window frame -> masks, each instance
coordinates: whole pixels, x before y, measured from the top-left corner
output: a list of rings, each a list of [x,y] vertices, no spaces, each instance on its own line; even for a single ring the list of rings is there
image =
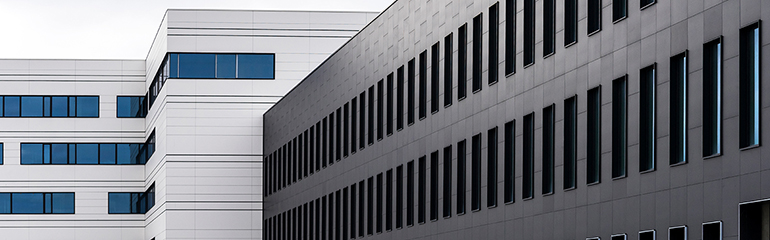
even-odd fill
[[[718,37],[706,42],[703,47],[704,51],[703,56],[703,95],[704,97],[702,105],[703,109],[703,126],[702,134],[704,141],[702,142],[703,158],[706,159],[722,156],[723,152],[723,145],[722,141],[723,137],[723,107],[724,103],[723,92],[723,80],[724,76],[723,69],[723,36]],[[708,79],[709,72],[707,68],[710,66],[708,60],[714,60],[716,64],[716,72],[713,76],[715,79]],[[706,102],[710,100],[717,105],[711,107],[715,107],[713,116],[705,116],[710,112],[706,110],[710,107]],[[708,52],[711,46],[715,44],[716,56],[712,59]],[[708,119],[713,117],[714,129],[707,129],[710,122]],[[709,138],[707,131],[712,130],[715,139],[711,140],[706,140]],[[710,89],[709,84],[713,84],[714,89]],[[717,145],[712,149],[711,144]],[[710,98],[716,96],[716,100]],[[709,95],[709,100],[705,99]],[[716,81],[711,83],[712,80]],[[711,92],[708,90],[714,90]],[[707,150],[713,150],[710,152]]]

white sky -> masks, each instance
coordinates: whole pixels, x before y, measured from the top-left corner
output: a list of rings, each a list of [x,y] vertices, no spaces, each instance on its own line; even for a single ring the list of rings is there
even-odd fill
[[[166,9],[237,9],[260,10],[327,10],[350,11],[369,11],[380,12],[391,4],[394,0],[0,0],[0,58],[91,59],[144,59],[162,19]]]

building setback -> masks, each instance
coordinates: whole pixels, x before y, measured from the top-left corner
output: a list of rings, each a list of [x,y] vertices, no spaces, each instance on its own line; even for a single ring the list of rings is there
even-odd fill
[[[0,234],[2,239],[250,239],[262,239],[263,180],[262,171],[262,114],[321,62],[375,17],[377,13],[359,12],[254,11],[229,10],[167,10],[146,60],[66,60],[0,59],[0,142],[3,149],[0,170]]]
[[[770,158],[762,144],[770,131],[768,89],[765,58],[770,42],[761,20],[770,19],[770,2],[754,0],[700,1],[658,0],[468,0],[448,1],[398,0],[349,41],[265,113],[265,239],[641,239],[770,239]]]

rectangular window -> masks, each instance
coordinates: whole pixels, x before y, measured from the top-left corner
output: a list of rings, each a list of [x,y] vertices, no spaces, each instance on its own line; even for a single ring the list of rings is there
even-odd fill
[[[0,96],[0,112],[5,117],[99,117],[99,96],[4,96]],[[128,111],[121,108],[117,110]]]
[[[356,216],[363,214],[363,212],[357,211],[357,191],[358,193],[357,188],[355,183],[352,183],[354,184],[350,186],[350,237],[354,239],[357,235],[356,234],[357,226],[356,228],[357,221],[357,217]],[[311,206],[312,208],[312,203]]]
[[[144,214],[154,206],[155,202],[155,198],[154,183],[144,192],[112,192],[108,193],[108,214]]]
[[[553,54],[555,50],[555,0],[543,0],[543,54],[544,58],[549,56]]]
[[[329,122],[328,148],[328,159],[329,163],[328,164],[330,165],[334,164],[335,155],[335,118],[336,116],[334,111],[332,111],[329,116]]]
[[[499,62],[498,58],[499,38],[499,3],[495,2],[489,9],[489,25],[490,23],[488,38],[489,42],[488,51],[489,68],[488,66],[488,81],[490,85],[496,83],[498,80],[498,66]]]
[[[645,230],[647,231],[643,231],[639,232],[639,240],[655,240],[656,231],[654,230]]]
[[[565,9],[564,18],[564,41],[565,47],[571,46],[573,44],[577,42],[577,9],[578,11],[577,4],[577,0],[564,0]]]
[[[377,131],[377,140],[380,141],[383,139],[384,135],[384,127],[385,129],[384,121],[384,100],[385,102],[384,95],[384,85],[383,80],[380,80],[377,84],[377,127],[376,125]]]
[[[403,227],[403,223],[404,199],[403,193],[404,189],[403,188],[404,183],[403,176],[404,178],[403,171],[403,165],[399,165],[396,169],[396,228],[399,229]]]
[[[414,178],[415,171],[414,168],[414,160],[407,162],[407,187],[406,210],[407,214],[406,217],[407,221],[406,222],[407,226],[414,226],[414,183],[415,185]]]
[[[491,208],[497,206],[497,164],[498,152],[497,148],[498,142],[498,127],[493,128],[488,130],[488,136],[487,159],[488,157],[487,166],[487,207]]]
[[[426,50],[419,54],[419,61],[420,59],[419,66],[419,107],[418,112],[420,120],[424,119],[427,115],[427,60],[428,62],[427,55],[427,50]]]
[[[656,129],[656,86],[657,86],[655,73],[656,65],[654,64],[644,68],[640,71],[640,127],[639,131],[640,143],[640,167],[640,172],[651,171],[655,169],[655,151],[656,139],[655,135]]]
[[[393,219],[393,170],[389,169],[386,173],[386,179],[385,186],[386,184],[385,193],[386,206],[385,209],[385,231],[391,231],[393,226],[392,227]]]
[[[443,152],[444,156],[443,169],[443,213],[443,217],[447,218],[451,217],[451,199],[452,177],[452,146],[450,145],[445,147]]]
[[[505,38],[505,71],[506,75],[515,74],[516,42],[516,0],[506,0],[506,7],[505,12],[506,16],[505,23],[506,21]]]
[[[415,121],[415,59],[413,58],[408,62],[407,83],[408,92],[407,93],[407,124],[412,125]]]
[[[721,37],[708,43],[704,44],[703,73],[703,157],[715,156],[721,154],[722,110],[722,60]]]
[[[457,196],[457,208],[456,210],[458,215],[465,214],[466,210],[466,161],[465,163],[466,155],[466,140],[463,140],[457,143]]]
[[[74,193],[56,192],[58,193],[42,193],[25,192],[21,193],[0,193],[0,214],[75,214],[75,206]]]
[[[365,180],[363,180],[358,183],[359,189],[359,198],[358,213],[359,220],[358,227],[358,236],[362,238],[365,234],[365,192],[366,194],[365,185]]]
[[[323,132],[321,137],[323,142],[322,143],[321,153],[322,159],[323,168],[326,168],[328,163],[327,153],[328,149],[327,148],[327,144],[329,144],[329,135],[327,131],[327,127],[328,127],[327,123],[328,117],[324,117],[322,121],[323,130],[321,131]]]
[[[374,231],[374,191],[375,193],[374,186],[374,177],[369,177],[367,181],[367,234],[369,235],[373,235]]]
[[[601,31],[601,12],[602,8],[601,4],[601,0],[587,0],[587,8],[588,12],[587,29],[588,35],[591,35],[597,32]]]
[[[671,88],[670,97],[671,104],[670,111],[670,165],[687,163],[687,113],[688,109],[687,92],[688,84],[687,75],[688,71],[687,64],[687,50],[683,53],[675,56],[671,58],[671,69],[670,84]]]
[[[379,173],[376,177],[377,181],[376,188],[376,215],[375,213],[376,219],[376,232],[378,233],[382,233],[383,229],[383,191],[384,193],[383,184],[383,173]]]
[[[349,131],[350,127],[349,122],[350,120],[349,103],[345,103],[343,109],[343,113],[342,140],[342,144],[340,144],[342,147],[343,158],[348,156],[349,136]],[[303,143],[305,147],[305,160],[307,157],[307,134],[305,134],[305,139]],[[307,168],[307,163],[305,165]]]
[[[426,165],[426,156],[423,156],[418,159],[418,223],[423,224],[426,220],[426,183],[427,178]]]
[[[712,222],[704,223],[702,225],[702,239],[705,240],[722,240],[723,236],[722,231],[722,222],[720,221],[714,221],[716,222]]]
[[[453,72],[453,34],[449,33],[444,39],[445,44],[444,47],[444,106],[447,107],[452,104]]]
[[[482,35],[483,31],[482,22],[482,12],[473,18],[473,41],[472,45],[473,49],[472,64],[472,92],[477,92],[481,90],[482,86]]]
[[[315,133],[315,148],[314,152],[315,156],[315,170],[316,172],[320,171],[320,170],[322,166],[321,162],[322,160],[321,154],[322,150],[321,145],[322,140],[321,139],[323,135],[321,133],[321,121],[320,121],[316,123],[315,128],[316,132]]]
[[[232,78],[255,79],[274,79],[275,65],[275,54],[211,54],[189,53],[173,53],[168,55],[167,59],[160,68],[157,74],[163,77],[162,81],[165,82],[165,78]]]
[[[678,227],[673,227],[669,228],[669,240],[687,240],[687,226],[676,226]]]
[[[627,131],[628,127],[627,118],[627,75],[613,81],[612,118],[612,178],[618,178],[625,177],[627,168]]]
[[[387,135],[392,135],[393,133],[393,116],[394,118],[393,109],[393,98],[394,84],[393,73],[391,73],[387,76],[386,89],[387,87],[386,110],[386,121],[387,125],[386,127]]]
[[[542,132],[543,136],[542,149],[543,153],[542,166],[542,194],[552,194],[554,191],[554,126],[555,118],[554,116],[555,106],[553,104],[543,109],[543,127]]]
[[[515,120],[511,120],[505,124],[504,135],[504,159],[504,203],[513,203],[515,200],[515,158]]]
[[[402,64],[397,70],[397,80],[396,87],[397,85],[396,95],[397,93],[396,100],[396,127],[400,132],[404,127],[404,67]]]
[[[613,0],[613,5],[612,3],[613,9],[613,22],[616,23],[626,18],[628,14],[627,11],[627,1],[629,0]]]
[[[370,86],[368,89],[368,101],[367,105],[368,111],[367,121],[368,125],[367,132],[367,143],[371,146],[374,142],[375,134],[374,130],[375,116],[375,103],[374,86]]]
[[[524,117],[524,121],[523,126],[524,130],[523,143],[523,161],[522,198],[525,199],[529,199],[534,197],[534,136],[535,127],[534,124],[534,113],[530,113]]]
[[[359,118],[360,122],[359,127],[359,131],[360,137],[358,138],[359,140],[359,149],[364,149],[366,145],[366,136],[365,138],[366,130],[366,121],[365,123],[366,115],[366,103],[365,105],[366,97],[366,91],[364,91],[360,93],[359,98],[360,103],[359,108]]]
[[[587,114],[587,184],[594,184],[600,182],[601,144],[601,86],[598,86],[588,91]]]
[[[335,145],[334,149],[335,155],[335,160],[340,161],[342,156],[341,152],[342,127],[342,109],[341,107],[336,110],[335,119],[336,119],[335,132]]]
[[[458,101],[459,101],[465,98],[467,93],[467,30],[467,24],[464,24],[458,28],[458,59],[457,63],[458,75]]]
[[[439,173],[438,169],[439,153],[438,151],[433,151],[430,156],[431,156],[430,162],[431,166],[430,175],[431,173],[430,180],[430,220],[434,221],[438,220],[438,178],[439,180],[438,173]]]
[[[341,232],[341,225],[340,227],[341,221],[341,190],[337,190],[335,195],[334,191],[333,194],[335,200],[335,204],[334,208],[335,210],[334,223],[334,227],[332,228],[333,232],[330,229],[330,233],[337,237],[334,239],[340,240],[341,235],[340,230]],[[297,235],[299,235],[299,232],[296,232]]]
[[[625,240],[627,239],[627,235],[625,234],[614,234],[612,235],[611,236],[611,240]]]
[[[21,143],[20,160],[22,165],[28,165],[51,164],[59,165],[68,164],[91,165],[99,164],[106,165],[142,165],[147,162],[154,152],[154,134],[151,134],[146,143],[104,143],[100,144],[84,143]]]
[[[524,66],[527,67],[535,63],[535,58],[535,0],[524,0],[524,51],[523,56]]]
[[[656,0],[640,0],[640,3],[641,9],[644,9],[656,3]]]
[[[440,87],[439,80],[439,73],[440,43],[438,42],[432,46],[431,51],[431,101],[431,112],[434,114],[439,111],[439,91]]]
[[[333,232],[331,231],[333,218],[332,207],[333,209],[332,201],[333,195],[332,197],[332,193],[324,197],[322,209],[323,210],[322,217],[322,221],[325,221],[322,224],[322,235],[324,239],[332,239]],[[327,208],[328,210],[328,216],[327,213]],[[292,233],[294,232],[290,232],[290,234]]]
[[[760,58],[761,54],[760,49],[760,21],[749,26],[742,28],[740,34],[740,126],[740,148],[744,148],[756,146],[760,145],[760,90],[760,77],[761,65]]]
[[[576,177],[577,173],[576,169],[577,153],[577,95],[576,95],[565,100],[564,119],[564,148],[563,146],[564,154],[564,160],[563,189],[571,189],[576,188]]]
[[[117,109],[116,113],[118,118],[142,118],[146,117],[148,109],[147,108],[147,104],[145,96],[117,96]],[[43,102],[48,106],[50,106],[47,101],[50,101],[50,98],[46,97]],[[44,109],[48,111],[48,108]],[[44,110],[44,115],[46,114]]]
[[[479,211],[481,207],[481,134],[478,134],[472,137],[472,161],[471,165],[472,183],[472,211]]]
[[[311,126],[308,131],[308,134],[305,134],[308,139],[306,139],[307,149],[307,160],[309,163],[309,174],[311,175],[316,171],[315,148],[315,126]]]

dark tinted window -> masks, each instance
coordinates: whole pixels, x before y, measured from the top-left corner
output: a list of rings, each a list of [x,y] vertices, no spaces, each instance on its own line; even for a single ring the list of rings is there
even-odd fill
[[[408,62],[407,85],[408,90],[407,95],[407,124],[410,125],[415,122],[415,64],[415,59],[412,59]]]
[[[461,100],[465,98],[467,93],[467,24],[464,24],[458,28],[458,59],[457,63],[458,79],[458,89],[457,87],[458,95],[458,100]]]
[[[439,188],[438,182],[439,176],[438,178],[439,152],[435,151],[431,153],[430,166],[430,219],[433,221],[438,220],[438,186]]]
[[[388,231],[392,230],[393,216],[393,171],[394,170],[390,169],[386,172],[385,189],[385,230]]]
[[[551,194],[554,190],[554,123],[555,119],[554,115],[555,107],[553,104],[543,109],[543,127],[542,132],[543,136],[542,149],[542,165],[543,168],[542,173],[542,194]]]
[[[488,81],[490,85],[496,83],[498,80],[498,63],[499,33],[499,3],[495,2],[489,9],[489,31],[488,38],[489,42],[488,51]]]
[[[27,193],[0,193],[0,213],[9,214],[75,214],[74,203],[74,193]]]
[[[428,62],[427,54],[427,50],[420,53],[419,58],[420,62],[419,63],[419,104],[418,109],[419,119],[424,119],[427,115],[427,60]]]
[[[42,214],[44,210],[44,204],[43,193],[12,193],[11,195],[12,203],[11,201],[12,209],[12,213],[17,214]]]
[[[403,194],[404,190],[403,185],[404,187],[404,180],[403,165],[399,165],[396,169],[396,224],[396,228],[402,228],[403,226],[404,196]]]
[[[472,178],[471,187],[472,185],[471,193],[472,197],[471,198],[472,204],[471,202],[472,211],[476,211],[480,210],[481,204],[481,134],[478,134],[472,137],[471,156],[471,169]]]
[[[522,186],[522,198],[526,199],[534,197],[534,128],[534,113],[530,113],[524,117],[524,121],[523,126],[524,130],[523,143],[523,163],[522,168],[523,173]]]
[[[423,156],[418,159],[418,219],[418,223],[425,223],[426,219],[426,197],[427,197],[426,193],[427,183],[426,160],[426,156]]]
[[[627,11],[627,1],[629,0],[613,0],[613,5],[612,3],[613,9],[613,22],[617,22],[621,20],[626,18],[628,14]]]
[[[93,96],[94,97],[88,96],[90,97],[79,96],[77,99],[77,117],[99,117],[99,97]]]
[[[20,116],[20,112],[21,104],[20,97],[16,96],[8,96],[4,97],[4,116],[7,117],[18,117]]]
[[[402,66],[397,69],[397,73],[396,86],[397,86],[396,93],[396,128],[399,130],[403,129],[404,125],[404,70],[404,66]]]
[[[387,127],[386,125],[387,134],[389,135],[393,134],[393,116],[394,118],[393,109],[393,97],[394,99],[393,93],[394,89],[393,78],[393,73],[392,73],[388,75],[386,84],[387,98],[385,99],[386,103],[386,119]],[[345,118],[347,119],[347,115]]]
[[[564,173],[563,177],[564,189],[576,188],[576,179],[577,171],[576,173],[577,150],[577,96],[573,96],[565,100],[564,119]]]
[[[142,118],[146,117],[147,113],[146,98],[143,96],[117,96],[117,118]]]
[[[535,29],[535,0],[524,0],[524,43],[523,63],[525,67],[530,65],[534,63]]]
[[[505,71],[506,75],[515,73],[516,43],[516,0],[506,0],[505,7],[505,20],[506,24],[505,37]]]
[[[760,109],[760,70],[761,72],[760,58],[761,54],[760,49],[760,23],[756,23],[741,29],[740,34],[740,122],[740,147],[743,148],[760,145],[760,118],[761,114]]]
[[[703,226],[702,234],[703,240],[722,240],[722,222],[711,222],[709,223],[704,223]]]
[[[466,140],[463,140],[457,143],[457,195],[456,193],[457,201],[457,208],[456,210],[458,215],[466,213],[466,160]]]
[[[39,96],[22,96],[21,99],[21,117],[43,117],[43,97]]]
[[[179,78],[215,78],[216,64],[216,54],[179,54]]]
[[[444,106],[446,107],[452,104],[452,100],[453,78],[453,34],[449,33],[444,39]]]
[[[515,188],[514,184],[515,174],[515,160],[514,156],[515,152],[515,120],[506,122],[504,132],[504,199],[504,203],[511,203],[515,201]]]
[[[431,101],[431,112],[435,114],[435,113],[439,111],[439,93],[440,95],[439,73],[440,43],[438,42],[432,46],[431,51]]]
[[[704,45],[703,72],[703,157],[721,154],[722,110],[722,74],[721,37]]]
[[[601,86],[588,90],[587,111],[587,184],[599,183],[600,181],[601,143]]]
[[[642,9],[643,9],[654,4],[657,1],[655,0],[640,0],[640,5]]]
[[[451,217],[451,199],[452,191],[451,193],[452,185],[452,147],[451,145],[444,148],[443,155],[443,206],[443,217],[446,218]]]
[[[372,144],[374,143],[375,133],[374,129],[375,117],[375,110],[374,86],[370,86],[368,90],[368,97],[367,108],[368,112],[367,121],[367,143],[371,145]]]
[[[487,153],[487,207],[493,207],[497,205],[497,164],[498,152],[497,148],[498,142],[498,127],[493,128],[488,130]]]
[[[624,76],[613,81],[612,119],[612,177],[615,178],[626,176],[627,152],[627,94],[627,76]]]
[[[577,42],[577,0],[564,0],[565,7],[564,20],[564,42],[565,46],[568,46],[576,42]]]
[[[385,101],[384,96],[384,84],[383,80],[380,80],[377,84],[377,138],[378,140],[382,140],[384,136],[384,131],[385,127],[384,122],[385,115],[384,114],[384,105]]]
[[[475,92],[480,91],[482,87],[481,85],[482,81],[482,36],[483,30],[482,17],[482,13],[473,18],[473,42],[472,71],[472,91]]]
[[[656,102],[656,84],[655,66],[654,64],[645,68],[640,71],[640,127],[639,131],[640,145],[640,167],[640,172],[655,170],[655,154]]]
[[[688,86],[687,69],[687,52],[671,57],[671,68],[670,85],[671,85],[670,100],[670,164],[678,164],[687,162],[687,113],[688,109],[687,104],[687,91]]]
[[[588,34],[590,35],[596,32],[601,31],[601,8],[602,8],[601,4],[601,0],[587,0],[588,15],[587,30]]]
[[[546,57],[554,53],[555,49],[555,0],[543,0],[543,56]]]
[[[414,168],[414,160],[407,162],[407,181],[406,186],[407,184],[406,192],[407,190],[406,205],[406,213],[407,211],[406,218],[406,224],[411,227],[414,223],[414,183],[415,185],[414,178],[415,171]]]
[[[685,226],[681,226],[679,227],[674,227],[669,229],[669,240],[687,240],[687,227]]]

